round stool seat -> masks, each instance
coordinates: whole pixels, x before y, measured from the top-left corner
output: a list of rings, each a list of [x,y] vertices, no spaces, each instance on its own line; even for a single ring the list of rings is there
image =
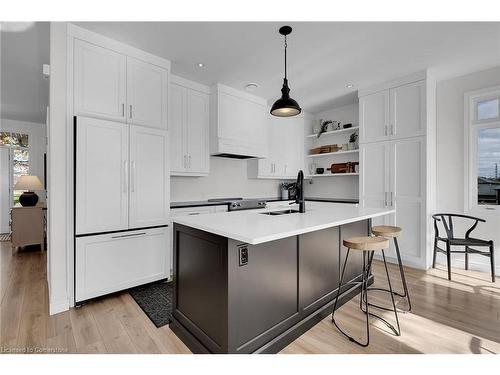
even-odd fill
[[[355,250],[368,251],[381,250],[389,248],[389,240],[385,238],[381,237],[373,237],[367,236],[365,237],[354,237],[343,240],[343,245],[348,248]]]
[[[402,230],[402,228],[395,226],[389,226],[384,225],[380,226],[375,226],[371,228],[372,233],[377,236],[388,237],[397,237],[401,234]]]

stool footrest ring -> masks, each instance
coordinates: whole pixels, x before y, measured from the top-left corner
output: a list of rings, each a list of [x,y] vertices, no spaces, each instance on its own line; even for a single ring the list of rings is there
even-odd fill
[[[370,287],[366,289],[368,290],[366,291],[380,291],[388,293],[391,293],[391,291],[388,289],[377,287]],[[389,311],[393,311],[393,309],[386,307],[373,303],[369,303],[369,307],[374,307],[382,310]],[[407,298],[407,293],[403,292],[403,293],[392,291],[393,296],[394,295],[403,298]],[[407,308],[409,309],[404,309],[398,308],[397,311],[401,313],[410,313],[411,311],[411,305]],[[363,302],[366,303],[366,293],[363,297]]]

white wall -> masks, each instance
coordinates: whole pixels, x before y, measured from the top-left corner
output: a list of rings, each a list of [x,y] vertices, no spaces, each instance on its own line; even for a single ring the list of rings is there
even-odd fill
[[[44,178],[44,168],[43,157],[46,152],[46,125],[44,124],[21,121],[6,119],[0,119],[0,131],[18,132],[21,133],[28,134],[30,147],[29,149],[30,155],[29,171],[30,175],[36,175],[43,184]],[[37,192],[41,201],[45,201],[45,194],[42,192]]]
[[[68,207],[72,205],[68,198],[68,194],[66,182],[68,177],[67,164],[72,162],[71,154],[67,153],[66,147],[69,142],[67,138],[66,97],[67,73],[66,69],[67,59],[67,23],[51,22],[50,35],[50,61],[51,67],[50,90],[50,117],[48,133],[48,189],[49,193],[48,202],[48,263],[49,313],[54,314],[69,309],[70,302],[68,292],[68,271],[71,266],[68,261],[68,241],[71,236],[70,228],[67,227]]]
[[[437,197],[436,210],[440,212],[465,213],[464,199],[464,94],[469,91],[500,85],[500,66],[494,68],[443,81],[437,83],[436,125],[437,129]],[[477,229],[472,233],[479,238],[495,240],[496,264],[497,274],[500,274],[500,216],[487,216],[483,213],[469,212],[473,216],[479,216],[487,220],[487,223],[480,223]],[[471,255],[469,259],[471,267],[482,269],[489,272],[489,258],[476,255]],[[462,266],[464,255],[457,254],[452,257],[456,264]],[[438,263],[446,263],[444,255],[438,255]]]
[[[306,184],[305,191],[307,197],[344,198],[357,199],[359,196],[359,177],[355,176],[339,176],[327,178],[317,178]],[[351,104],[335,108],[314,115],[316,120],[322,119],[339,121],[343,124],[348,123],[352,123],[354,127],[359,125],[359,109],[358,102]],[[359,159],[355,156],[349,155],[336,156],[335,159],[327,157],[314,159],[317,166],[325,168],[325,173],[329,173],[326,169],[332,162],[345,162]],[[336,143],[347,143],[350,133],[344,135],[324,136],[320,140],[323,144]],[[306,169],[308,169],[311,159],[307,159]],[[313,129],[307,129],[305,133],[311,134]]]
[[[247,161],[243,160],[215,157],[210,157],[210,172],[208,176],[204,177],[171,177],[171,202],[198,200],[205,200],[211,198],[243,197],[244,198],[273,198],[278,196],[280,180],[273,180],[251,179],[247,178]]]

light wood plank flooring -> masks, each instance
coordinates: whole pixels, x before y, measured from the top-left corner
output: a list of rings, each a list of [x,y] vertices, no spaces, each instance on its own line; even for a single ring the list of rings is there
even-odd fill
[[[39,252],[22,252],[12,256],[9,242],[0,242],[0,353],[16,351],[78,353],[190,353],[188,349],[167,326],[156,328],[127,292],[96,300],[79,309],[75,309],[52,316],[48,316],[48,296],[45,267],[46,255]],[[361,348],[342,337],[331,323],[330,318],[326,318],[284,349],[283,353],[500,353],[500,281],[491,284],[489,274],[453,269],[453,281],[447,281],[445,269],[441,267],[427,272],[411,269],[406,270],[413,304],[412,314],[399,314],[402,333],[400,337],[393,336],[385,325],[372,319],[370,347]],[[359,299],[355,298],[338,311],[337,320],[347,330],[359,338],[364,334],[364,316],[359,310]],[[374,270],[377,285],[384,286],[385,273],[381,264],[375,263]],[[375,302],[384,303],[386,295],[372,291],[369,298]],[[397,268],[391,265],[390,269],[394,286],[399,287]],[[383,316],[389,320],[393,318],[390,312],[383,312]],[[402,308],[405,303],[398,298],[397,302]]]

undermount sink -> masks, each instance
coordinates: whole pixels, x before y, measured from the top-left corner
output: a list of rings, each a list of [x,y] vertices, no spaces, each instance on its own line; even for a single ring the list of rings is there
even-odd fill
[[[262,214],[276,216],[278,215],[282,215],[294,213],[298,213],[300,211],[292,209],[288,209],[286,210],[275,211],[265,212],[260,213]]]

